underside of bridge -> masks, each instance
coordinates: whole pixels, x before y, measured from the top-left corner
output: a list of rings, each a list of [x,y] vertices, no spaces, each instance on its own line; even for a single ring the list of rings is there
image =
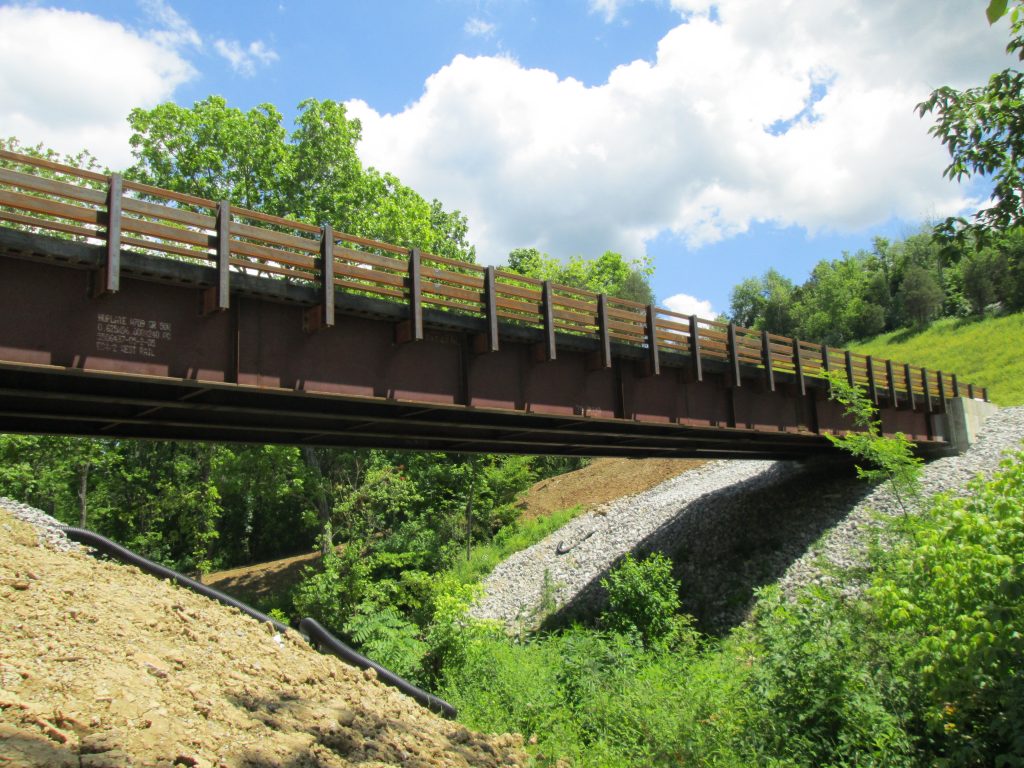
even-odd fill
[[[422,309],[423,339],[409,340],[406,305],[338,290],[334,298],[338,321],[331,327],[311,328],[309,308],[317,306],[318,292],[311,286],[243,273],[232,274],[230,307],[219,312],[203,299],[217,283],[217,269],[122,250],[119,291],[96,296],[95,276],[105,257],[101,246],[0,228],[0,431],[118,437],[574,455],[795,458],[831,449],[825,433],[849,428],[838,406],[828,400],[824,381],[776,371],[769,383],[762,368],[706,360],[699,369],[687,354],[663,353],[654,372],[642,347],[611,343],[610,366],[601,365],[597,339],[557,333],[546,356],[542,329],[501,323],[497,351],[479,342],[487,330],[485,319],[440,310]],[[931,414],[895,394],[883,395],[880,406],[884,430],[908,433],[924,454],[944,452],[947,443],[930,432]]]

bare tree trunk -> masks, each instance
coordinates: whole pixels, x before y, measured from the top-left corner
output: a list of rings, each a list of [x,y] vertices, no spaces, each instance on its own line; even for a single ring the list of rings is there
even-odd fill
[[[469,491],[466,506],[466,557],[467,563],[471,557],[472,517],[472,511],[475,493],[475,487],[477,471],[477,467],[476,456],[471,461],[471,477]]]
[[[77,495],[79,504],[79,527],[83,529],[87,527],[87,504],[88,478],[91,467],[91,462],[82,462],[79,466],[78,476],[79,484]]]
[[[332,545],[331,516],[331,509],[320,462],[314,448],[310,446],[303,446],[302,453],[304,461],[314,474],[316,482],[316,487],[314,497],[314,503],[317,509],[322,536],[321,541],[321,555],[326,555]]]

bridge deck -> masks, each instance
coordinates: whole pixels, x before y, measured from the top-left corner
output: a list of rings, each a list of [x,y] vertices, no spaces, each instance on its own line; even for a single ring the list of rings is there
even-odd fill
[[[947,445],[931,426],[949,396],[988,394],[947,375],[557,285],[283,219],[0,151],[0,429],[8,431],[479,451],[644,456],[801,456],[829,445],[823,434],[850,427],[826,393],[824,375],[834,369],[867,391],[880,407],[884,430],[906,432],[929,453]]]

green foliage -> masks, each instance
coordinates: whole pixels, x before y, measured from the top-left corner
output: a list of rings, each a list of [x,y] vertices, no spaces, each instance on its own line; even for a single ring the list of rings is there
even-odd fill
[[[312,617],[335,634],[343,634],[345,625],[367,592],[370,569],[361,547],[356,542],[349,542],[339,555],[331,546],[320,560],[319,568],[307,567],[302,581],[294,590],[292,597],[295,614],[300,617]]]
[[[792,335],[794,331],[793,306],[796,288],[793,283],[774,269],[769,269],[762,277],[746,279],[732,289],[730,304],[731,319],[741,326],[766,330],[772,333]]]
[[[873,550],[867,583],[847,584],[841,571],[832,586],[807,588],[794,599],[785,599],[777,589],[762,590],[753,620],[718,645],[690,642],[646,646],[632,633],[573,629],[520,641],[494,634],[479,634],[444,671],[443,695],[458,706],[467,725],[492,731],[518,731],[537,741],[533,749],[539,765],[642,766],[712,765],[717,766],[933,766],[1020,765],[1024,757],[1024,644],[1019,630],[1024,615],[1024,459],[1023,452],[989,483],[977,479],[964,499],[938,498],[923,515],[890,521],[883,535],[895,548]]]
[[[939,497],[909,537],[892,553],[892,566],[875,579],[869,592],[881,632],[903,639],[904,646],[897,660],[904,668],[923,729],[921,742],[946,758],[947,765],[1024,765],[1024,575],[1024,452],[1017,454],[990,483],[976,478],[963,498]]]
[[[456,579],[463,583],[472,583],[482,580],[493,568],[516,552],[526,549],[560,528],[580,514],[584,510],[580,505],[527,520],[512,521],[500,528],[490,541],[473,547],[471,556],[468,560],[461,558],[455,561],[450,569]]]
[[[608,606],[601,616],[602,625],[616,632],[638,634],[647,644],[666,638],[676,627],[675,619],[680,610],[679,582],[672,577],[672,562],[661,553],[655,552],[640,560],[636,560],[630,553],[601,581],[601,586],[608,592]]]
[[[1018,353],[1024,343],[1024,313],[1001,317],[992,317],[973,322],[952,319],[940,320],[918,334],[890,333],[850,346],[853,351],[906,362],[933,370],[957,371],[961,380],[988,386],[990,399],[1001,406],[1024,405],[1024,358]]]
[[[337,230],[469,261],[475,260],[475,248],[467,242],[468,224],[460,211],[446,212],[439,201],[429,202],[392,175],[363,167],[355,149],[361,138],[361,122],[349,118],[342,102],[310,99],[300,102],[294,128],[290,133],[284,128],[282,114],[271,104],[262,104],[245,112],[229,106],[223,98],[211,95],[188,108],[167,102],[149,110],[133,109],[128,118],[134,134],[130,140],[137,163],[126,172],[129,177],[151,184],[216,200],[227,200],[244,207],[315,224],[330,222]]]
[[[405,619],[396,608],[371,601],[364,601],[358,605],[343,627],[344,633],[359,646],[364,654],[391,671],[417,684],[425,684],[420,676],[422,662],[428,647],[419,637],[419,628],[413,623]]]
[[[919,495],[919,483],[923,460],[913,454],[914,445],[901,431],[887,437],[881,433],[881,422],[872,403],[860,389],[849,384],[843,375],[835,371],[828,373],[830,397],[844,406],[844,414],[851,418],[858,429],[839,436],[830,434],[825,435],[832,444],[848,452],[856,458],[869,462],[870,466],[857,465],[858,476],[871,482],[887,481],[906,515],[909,511],[907,505],[909,501]]]
[[[948,150],[951,161],[944,171],[944,176],[958,181],[978,175],[993,179],[992,205],[974,213],[972,224],[961,218],[950,218],[944,227],[948,234],[985,233],[989,230],[1003,230],[1024,225],[1024,133],[1020,130],[1024,116],[1024,72],[1009,68],[992,75],[986,85],[960,91],[946,86],[937,89],[916,108],[921,117],[934,113],[935,122],[929,130]],[[1011,22],[1011,35],[1006,51],[1024,59],[1024,21],[1020,3],[1015,2]],[[988,16],[992,23],[1005,14],[1008,3],[997,0],[989,5]]]
[[[583,288],[596,292],[645,304],[654,303],[654,296],[648,280],[653,273],[653,267],[648,257],[628,261],[618,253],[607,251],[598,258],[589,260],[577,255],[564,262],[534,248],[518,248],[509,253],[508,270],[536,279],[549,280],[571,287]]]
[[[942,288],[931,271],[917,265],[911,265],[906,269],[899,291],[899,298],[908,316],[917,327],[923,327],[938,314],[941,307],[944,294]]]
[[[762,705],[755,736],[758,748],[785,765],[814,766],[887,766],[913,765],[913,744],[903,725],[907,703],[906,680],[894,676],[887,653],[891,647],[886,638],[870,632],[870,615],[862,604],[845,602],[838,590],[810,589],[794,602],[788,602],[776,591],[761,593],[753,634],[755,662],[752,668],[751,693]]]

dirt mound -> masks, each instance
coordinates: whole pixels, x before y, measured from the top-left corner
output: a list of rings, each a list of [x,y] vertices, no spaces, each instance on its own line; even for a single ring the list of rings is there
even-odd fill
[[[682,473],[703,465],[704,461],[688,459],[652,459],[598,458],[582,469],[560,475],[538,482],[525,493],[520,503],[523,518],[528,519],[578,505],[589,509],[622,497],[642,492]]]
[[[234,568],[203,575],[200,581],[247,603],[258,604],[276,594],[286,593],[300,581],[306,568],[318,566],[321,553],[317,550],[281,559]]]
[[[510,766],[526,764],[519,736],[482,736],[435,716],[366,673],[310,649],[297,634],[278,635],[249,617],[124,565],[97,561],[81,553],[60,553],[38,546],[35,530],[0,511],[0,755],[0,765],[110,767],[134,765],[185,766]]]

